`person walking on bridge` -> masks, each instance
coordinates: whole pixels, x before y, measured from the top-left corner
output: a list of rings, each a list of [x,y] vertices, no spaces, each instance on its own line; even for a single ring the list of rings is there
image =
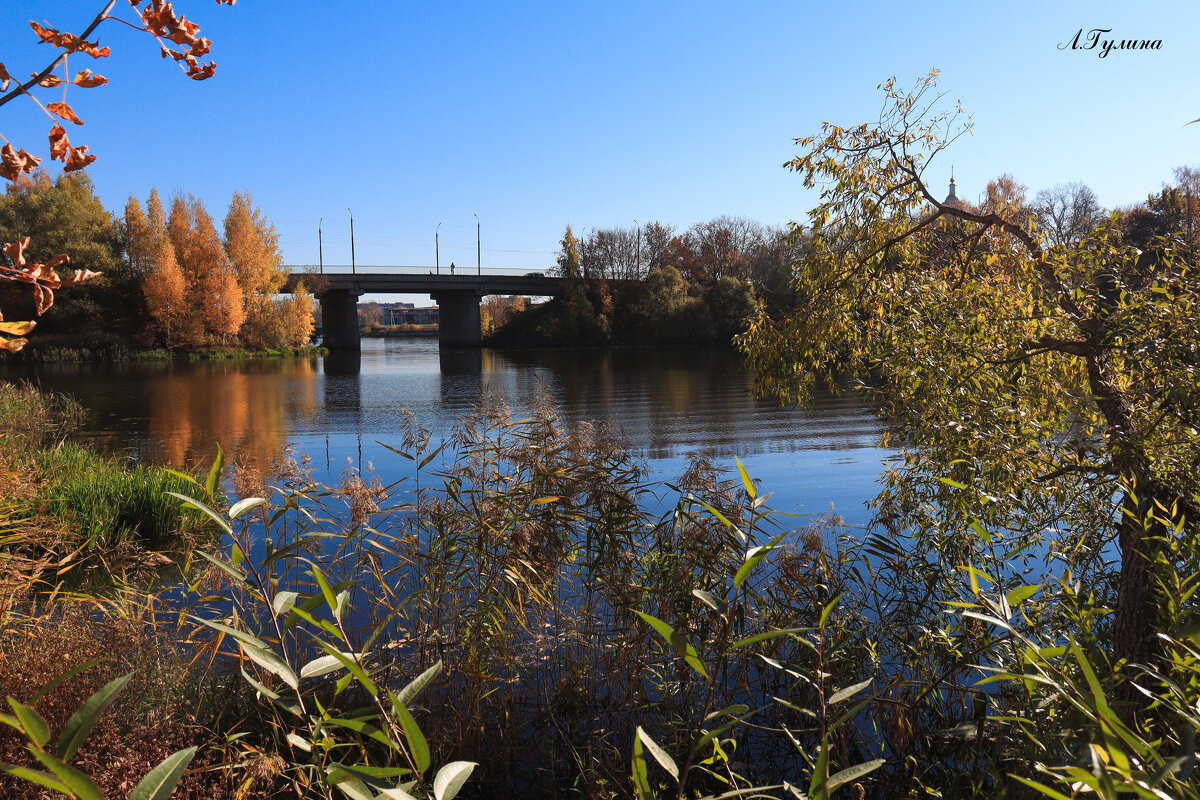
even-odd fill
[[[454,275],[455,267],[455,265],[453,261],[450,266],[450,272],[452,276]]]

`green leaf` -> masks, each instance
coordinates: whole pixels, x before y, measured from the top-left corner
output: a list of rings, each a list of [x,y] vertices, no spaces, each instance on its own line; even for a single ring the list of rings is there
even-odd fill
[[[17,701],[11,697],[7,697],[8,702],[21,724],[21,728],[29,739],[35,743],[38,748],[42,748],[50,739],[50,731],[47,722],[32,708]]]
[[[812,628],[799,628],[777,629],[760,633],[738,640],[732,644],[732,648],[740,648],[755,643],[787,635],[792,635],[812,631]]]
[[[828,778],[827,784],[827,791],[832,792],[842,785],[854,781],[871,772],[886,763],[886,759],[879,758],[842,770]]]
[[[374,794],[363,782],[351,777],[347,776],[333,783],[345,796],[351,800],[374,800]]]
[[[871,678],[857,684],[844,688],[827,699],[827,704],[830,705],[849,699],[867,687],[873,682]]]
[[[342,660],[332,655],[326,655],[315,658],[301,667],[300,674],[300,678],[317,677],[325,675],[345,667]],[[354,657],[354,654],[346,653],[342,653],[347,657]]]
[[[213,519],[224,532],[232,536],[233,532],[231,527],[227,521],[216,511],[201,501],[173,491],[167,491],[166,494],[183,501],[184,505],[201,511]]]
[[[727,603],[721,598],[705,590],[699,589],[693,589],[692,594],[714,610],[720,615],[723,616],[727,613],[728,609]]]
[[[1010,606],[1017,606],[1034,595],[1041,589],[1041,585],[1025,585],[1020,587],[1015,588],[1007,593],[1006,598]]]
[[[283,614],[290,608],[294,606],[299,596],[297,592],[293,591],[281,591],[275,595],[272,601],[272,607],[277,614]]]
[[[383,788],[374,800],[416,800],[416,798],[399,788]]]
[[[1019,776],[1011,773],[1010,777],[1027,786],[1054,800],[1072,800],[1072,798],[1045,785]]]
[[[71,794],[70,789],[61,781],[53,775],[13,764],[0,763],[0,770],[6,772],[24,780],[37,784],[68,796]]]
[[[49,682],[43,685],[33,696],[29,701],[31,706],[36,704],[39,700],[48,695],[54,688],[78,674],[96,665],[112,660],[109,658],[98,658],[77,666],[61,674]]]
[[[225,461],[223,451],[219,443],[217,445],[217,454],[208,473],[205,484],[205,488],[208,498],[214,498],[217,496],[218,485],[224,466]]]
[[[403,730],[415,765],[420,773],[426,772],[430,765],[430,754],[428,744],[424,735],[408,710],[403,703],[394,703],[393,707]]]
[[[738,569],[734,579],[734,587],[741,588],[751,573],[763,559],[779,546],[779,544],[788,532],[784,531],[765,545],[748,549],[744,564]]]
[[[343,654],[324,641],[318,643],[329,655],[333,656],[342,663],[367,691],[374,697],[378,696],[379,688],[376,684],[355,660]]]
[[[456,761],[445,765],[440,769],[435,778],[433,784],[435,800],[453,800],[469,777],[476,765],[474,762]]]
[[[680,776],[678,768],[672,757],[656,743],[642,727],[638,726],[636,730],[637,737],[642,741],[658,763],[678,781]]]
[[[299,689],[299,678],[283,658],[269,648],[256,646],[239,640],[239,644],[243,653],[260,666],[278,677],[294,690]]]
[[[633,612],[642,618],[679,654],[692,669],[706,679],[708,675],[696,649],[680,634],[673,628],[658,618],[635,609]]]
[[[744,487],[748,497],[752,500],[756,497],[757,492],[753,482],[740,459],[735,456],[735,461]]]
[[[175,753],[165,759],[148,773],[130,793],[128,800],[168,800],[184,771],[197,752],[197,747],[193,746]]]
[[[66,723],[56,743],[56,752],[59,758],[67,760],[73,756],[88,734],[98,721],[100,716],[115,699],[132,677],[132,672],[111,681],[95,693],[79,707]]]
[[[261,497],[250,497],[240,500],[229,508],[228,515],[230,519],[236,519],[249,510],[268,503],[266,499]]]
[[[398,700],[407,707],[411,705],[413,701],[440,673],[444,663],[440,660],[415,678],[398,693]]]
[[[106,800],[99,788],[90,777],[56,757],[44,751],[31,751],[33,755],[59,779],[68,789],[68,794],[78,800]]]
[[[229,564],[201,550],[194,551],[203,558],[219,568],[235,580],[240,585],[246,585],[246,575]]]
[[[640,736],[635,736],[632,749],[631,768],[631,777],[634,784],[636,797],[640,800],[654,800],[654,796],[648,780],[648,771],[644,755],[644,747]]]

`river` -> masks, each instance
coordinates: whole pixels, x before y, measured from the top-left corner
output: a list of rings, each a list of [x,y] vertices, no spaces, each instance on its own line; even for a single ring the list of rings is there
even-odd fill
[[[772,496],[772,508],[805,515],[835,510],[851,524],[864,524],[870,517],[864,503],[878,491],[877,479],[889,451],[878,448],[882,425],[854,393],[817,392],[811,409],[790,409],[750,396],[751,379],[733,352],[703,348],[658,348],[440,352],[435,339],[364,339],[361,355],[332,354],[323,358],[233,361],[57,364],[3,368],[0,379],[30,379],[45,389],[72,393],[89,411],[80,437],[101,449],[162,466],[194,466],[210,462],[219,443],[230,459],[265,468],[288,449],[311,456],[316,479],[337,484],[346,468],[370,466],[385,485],[405,475],[410,463],[390,453],[382,444],[398,445],[402,408],[413,412],[416,422],[443,438],[472,406],[502,400],[520,412],[544,394],[567,419],[604,421],[617,431],[621,441],[647,463],[652,478],[670,480],[683,471],[689,454],[704,450],[718,467],[735,470],[735,456]]]

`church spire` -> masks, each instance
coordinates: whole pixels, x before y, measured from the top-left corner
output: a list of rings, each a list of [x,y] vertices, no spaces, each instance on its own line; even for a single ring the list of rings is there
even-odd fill
[[[956,186],[954,177],[953,166],[952,167],[949,188],[949,193],[943,203],[945,205],[957,205],[961,202],[956,193]]]

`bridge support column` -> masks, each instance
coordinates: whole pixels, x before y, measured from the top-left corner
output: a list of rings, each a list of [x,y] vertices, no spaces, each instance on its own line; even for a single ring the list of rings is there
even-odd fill
[[[360,351],[361,345],[357,309],[357,300],[361,293],[353,290],[341,289],[332,289],[324,292],[319,297],[322,316],[323,342],[326,348],[339,351]]]
[[[480,307],[480,294],[477,289],[452,291],[442,290],[431,295],[439,307],[439,344],[443,347],[480,347],[482,343]]]

